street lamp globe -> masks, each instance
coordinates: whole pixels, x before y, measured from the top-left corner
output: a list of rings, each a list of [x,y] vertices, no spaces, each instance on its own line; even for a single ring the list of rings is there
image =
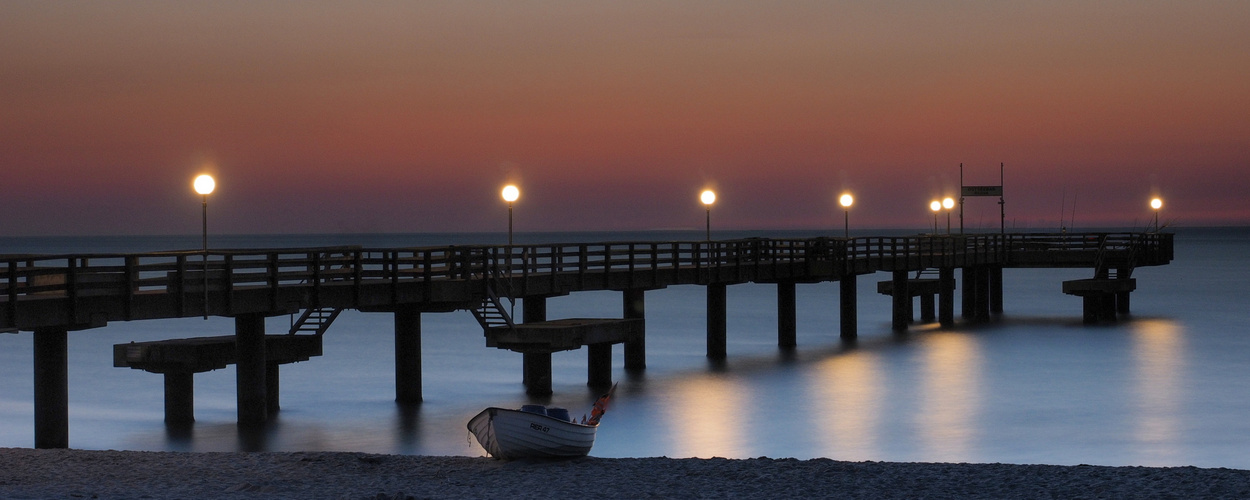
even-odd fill
[[[514,185],[509,185],[504,187],[502,191],[502,198],[506,201],[510,203],[514,202],[519,199],[519,189]]]
[[[700,195],[700,199],[703,204],[710,206],[715,202],[716,198],[716,194],[711,190],[704,190]]]
[[[203,174],[196,177],[193,182],[193,187],[196,193],[206,196],[212,193],[215,188],[215,180],[211,175]]]

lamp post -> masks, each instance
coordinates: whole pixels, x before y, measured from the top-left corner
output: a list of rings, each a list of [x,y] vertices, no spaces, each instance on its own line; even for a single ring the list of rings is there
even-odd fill
[[[844,236],[849,239],[849,209],[853,203],[854,200],[852,195],[848,193],[849,194],[842,194],[839,199],[839,203],[844,209]]]
[[[934,200],[930,203],[929,207],[933,213],[934,221],[934,235],[938,234],[938,214],[942,208],[942,202]]]
[[[513,204],[519,197],[519,189],[514,185],[509,185],[504,187],[501,194],[503,199],[508,203],[508,244],[510,247],[513,243]]]
[[[205,174],[201,174],[194,179],[193,183],[193,187],[196,193],[202,195],[202,246],[204,296],[203,313],[204,320],[208,320],[208,257],[207,234],[207,207],[208,195],[214,191],[215,187],[215,181],[211,175]]]
[[[700,194],[700,201],[705,205],[706,211],[706,240],[711,242],[710,233],[710,209],[716,199],[716,195],[711,189],[705,190]]]
[[[1162,200],[1156,197],[1151,200],[1150,203],[1151,208],[1154,210],[1154,228],[1155,232],[1159,232],[1159,211],[1162,206]]]
[[[947,210],[947,234],[949,235],[951,232],[951,228],[950,211],[955,207],[955,202],[952,197],[947,197],[943,199],[941,204],[943,208]]]

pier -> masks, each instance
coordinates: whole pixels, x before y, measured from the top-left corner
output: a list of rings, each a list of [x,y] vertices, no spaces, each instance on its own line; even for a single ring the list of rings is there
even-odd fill
[[[277,407],[278,365],[320,355],[320,340],[342,309],[394,314],[396,400],[403,405],[421,402],[421,314],[469,311],[482,325],[486,346],[512,350],[523,355],[523,381],[529,394],[551,393],[551,352],[588,347],[588,384],[609,385],[612,346],[623,345],[626,371],[645,370],[645,291],[679,285],[701,285],[707,290],[707,358],[726,358],[726,287],[746,282],[777,285],[779,349],[796,347],[795,284],[840,281],[840,336],[848,341],[857,337],[857,277],[886,271],[892,278],[877,288],[892,298],[893,329],[904,332],[913,320],[914,299],[921,299],[922,320],[953,326],[957,269],[961,274],[961,313],[965,321],[984,321],[1003,310],[1003,268],[1086,268],[1092,277],[1064,283],[1061,291],[1082,297],[1082,317],[1088,322],[1112,321],[1129,311],[1129,294],[1137,288],[1131,274],[1136,267],[1166,265],[1174,258],[1171,233],[1132,233],[998,234],[659,242],[627,242],[374,249],[354,247],[158,252],[136,254],[0,255],[0,331],[15,330],[34,334],[35,447],[68,448],[67,332],[104,327],[111,322],[215,315],[236,318],[234,336],[117,345],[114,365],[166,374],[166,420],[191,421],[191,374],[233,363],[237,371],[239,424],[263,424]],[[595,289],[622,292],[622,312],[620,318],[547,319],[545,299]],[[266,335],[264,317],[300,314],[288,333]],[[514,319],[512,309],[520,299],[523,317]]]

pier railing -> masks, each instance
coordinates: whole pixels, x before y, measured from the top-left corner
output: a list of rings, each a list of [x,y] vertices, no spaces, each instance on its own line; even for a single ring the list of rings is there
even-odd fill
[[[1163,233],[1074,233],[1066,234],[1005,234],[789,239],[752,238],[720,241],[628,242],[368,249],[354,246],[294,249],[260,249],[156,252],[134,254],[0,255],[0,329],[31,326],[19,320],[54,310],[72,325],[93,312],[79,309],[86,307],[119,311],[109,319],[143,319],[134,310],[141,298],[162,295],[170,301],[168,316],[193,316],[207,309],[208,300],[195,302],[206,290],[220,293],[213,313],[228,314],[235,310],[235,292],[265,293],[272,309],[289,308],[283,301],[297,300],[295,307],[321,307],[323,292],[350,290],[349,304],[361,304],[361,293],[389,293],[389,297],[365,302],[386,304],[414,300],[401,297],[400,287],[414,283],[466,282],[477,287],[488,276],[515,278],[522,281],[571,279],[572,288],[607,287],[608,280],[591,278],[618,274],[647,276],[640,285],[658,286],[756,281],[762,276],[803,280],[835,280],[844,275],[888,271],[990,265],[1009,267],[1056,267],[1139,266],[1167,264],[1172,258],[1172,235]],[[299,290],[298,299],[281,296],[282,291]],[[107,309],[98,302],[111,301]],[[35,323],[55,322],[46,318]]]

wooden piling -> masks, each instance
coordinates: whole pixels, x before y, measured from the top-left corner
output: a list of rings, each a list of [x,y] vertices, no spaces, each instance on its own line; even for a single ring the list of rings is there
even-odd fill
[[[546,396],[552,394],[552,364],[550,352],[528,352],[523,354],[523,384],[525,385],[527,394],[534,396]],[[535,296],[533,297],[525,297],[522,301],[523,322],[527,323],[545,321],[547,312],[546,303],[546,297]]]
[[[423,402],[422,383],[422,358],[421,313],[417,308],[409,306],[405,307],[401,306],[394,313],[395,367],[396,403],[410,404]]]
[[[587,345],[588,355],[587,386],[594,388],[603,388],[611,386],[612,382],[611,370],[612,352],[612,344],[608,343],[601,343]]]
[[[847,274],[839,279],[840,301],[840,338],[845,341],[849,340],[857,339],[857,276],[853,274]]]
[[[1130,297],[1131,293],[1126,291],[1116,292],[1115,298],[1116,302],[1116,312],[1121,315],[1128,315],[1131,313],[1130,302]]]
[[[906,331],[912,318],[911,309],[912,299],[908,287],[907,270],[897,270],[892,273],[892,326],[893,331],[898,332]]]
[[[939,316],[938,320],[941,328],[951,328],[954,324],[954,303],[953,305],[955,287],[954,268],[947,267],[939,268]]]
[[[68,418],[67,328],[42,328],[34,330],[34,391],[35,449],[68,448],[69,423]]]
[[[243,425],[261,425],[268,421],[267,374],[264,315],[255,313],[237,316],[235,320],[236,354],[236,380],[238,424]]]
[[[164,377],[164,396],[165,424],[175,426],[186,425],[194,422],[194,374],[190,372],[165,372]]]
[[[1003,267],[999,266],[992,266],[988,268],[989,277],[988,275],[989,310],[989,314],[1002,314],[1004,310],[1003,303]]]
[[[726,284],[709,284],[706,288],[707,299],[706,303],[707,315],[707,358],[715,360],[724,360],[727,356],[727,323],[726,318],[727,288]]]
[[[280,363],[271,360],[267,360],[266,365],[266,407],[268,416],[275,416],[280,410]]]
[[[796,283],[792,281],[777,282],[778,346],[784,350],[794,349],[797,345]]]
[[[975,313],[976,269],[970,266],[961,268],[963,286],[961,292],[961,316],[966,320],[970,320],[974,319]]]
[[[644,330],[636,339],[625,342],[624,349],[624,367],[627,372],[639,372],[645,370],[646,364],[645,322]],[[643,289],[628,289],[623,292],[623,319],[645,319],[645,298]]]
[[[983,322],[988,321],[990,313],[991,303],[991,281],[990,268],[982,266],[977,268],[975,273],[976,279],[975,320]]]
[[[936,320],[935,295],[933,294],[927,294],[919,296],[921,307],[921,321],[924,323],[931,323]]]

